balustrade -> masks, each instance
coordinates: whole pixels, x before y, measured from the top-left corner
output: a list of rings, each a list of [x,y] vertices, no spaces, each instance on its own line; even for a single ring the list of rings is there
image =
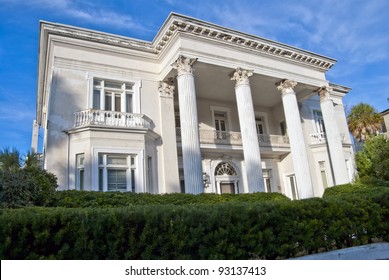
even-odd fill
[[[128,113],[122,112],[106,111],[100,110],[90,109],[75,113],[75,120],[74,127],[80,127],[92,125],[114,127],[137,128],[144,128],[151,129],[151,120],[146,116],[142,114]]]

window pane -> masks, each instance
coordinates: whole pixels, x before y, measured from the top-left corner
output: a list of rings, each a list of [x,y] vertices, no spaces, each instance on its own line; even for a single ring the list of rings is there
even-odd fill
[[[326,176],[326,172],[323,170],[322,169],[321,174],[322,180],[324,189],[328,188],[327,180]]]
[[[99,183],[99,191],[103,191],[103,184],[104,186],[103,177],[103,168],[99,168],[99,172],[98,176],[99,180],[98,185]]]
[[[123,156],[108,156],[107,161],[108,164],[119,165],[127,165],[127,157]]]
[[[271,183],[270,178],[265,178],[264,180],[265,184],[266,192],[270,193],[272,192],[271,189]]]
[[[100,87],[101,85],[101,80],[97,79],[94,79],[94,86],[96,87]]]
[[[131,191],[134,192],[135,192],[135,169],[131,169]]]
[[[287,133],[286,122],[284,121],[280,123],[281,135],[285,136]]]
[[[100,107],[100,90],[94,90],[93,93],[93,107],[94,109],[98,109],[99,111]]]
[[[121,95],[119,94],[115,94],[115,111],[120,112],[121,110]]]
[[[84,169],[80,169],[79,172],[79,190],[84,190]]]
[[[106,93],[105,96],[105,110],[110,111],[112,110],[112,94],[110,93]]]
[[[126,112],[131,113],[133,112],[132,98],[132,94],[126,94]]]
[[[265,134],[263,132],[263,128],[262,124],[258,123],[256,125],[257,129],[257,133],[260,134]]]
[[[126,83],[125,85],[125,89],[128,90],[132,90],[133,88],[133,84]]]
[[[106,81],[105,83],[105,87],[108,88],[121,89],[122,83],[121,83]]]
[[[108,170],[108,191],[126,191],[127,186],[126,181],[126,170]]]

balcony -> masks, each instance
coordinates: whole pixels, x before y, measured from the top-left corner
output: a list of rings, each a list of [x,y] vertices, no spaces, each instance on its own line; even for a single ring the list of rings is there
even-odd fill
[[[119,128],[124,128],[147,129],[151,129],[151,120],[146,116],[142,114],[129,113],[98,110],[92,109],[82,111],[74,113],[75,117],[74,127],[76,128],[88,126],[99,126]]]
[[[316,133],[310,134],[310,144],[314,145],[317,144],[325,144],[327,142],[326,133],[324,132],[319,132],[321,133]],[[343,144],[347,142],[346,141],[345,134],[340,134],[341,140],[341,141]]]
[[[313,144],[321,144],[326,143],[326,136],[324,132],[319,132],[321,133],[316,133],[310,134],[310,143]]]
[[[242,146],[242,137],[240,132],[207,130],[201,129],[199,131],[200,144],[206,144],[229,145],[233,145]],[[288,136],[276,135],[272,135],[258,134],[259,147],[283,147],[288,148],[290,147],[289,140]],[[176,128],[177,141],[180,142],[181,140],[181,128]]]

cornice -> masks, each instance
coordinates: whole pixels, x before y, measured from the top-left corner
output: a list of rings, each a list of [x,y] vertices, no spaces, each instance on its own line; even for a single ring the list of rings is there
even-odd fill
[[[325,72],[335,64],[336,60],[284,44],[234,30],[217,25],[178,14],[171,13],[151,43],[149,42],[122,36],[59,24],[41,21],[41,28],[44,34],[56,34],[68,37],[97,42],[101,43],[125,48],[134,49],[158,55],[163,51],[175,35],[184,33],[190,35],[224,43],[225,44],[237,46],[245,49],[252,50],[265,55],[299,63],[319,70]]]
[[[156,53],[151,43],[149,42],[122,36],[81,28],[71,26],[67,25],[47,22],[41,20],[41,32],[47,36],[49,34],[54,34],[88,41],[92,41],[110,45],[117,46],[125,48],[137,49],[143,51],[143,52]]]
[[[158,53],[162,52],[173,36],[177,33],[184,33],[199,37],[206,38],[256,51],[267,55],[274,56],[307,65],[326,72],[329,69],[335,64],[336,60],[297,48],[280,43],[219,26],[195,19],[176,14],[171,14],[157,35],[153,43],[155,51]]]

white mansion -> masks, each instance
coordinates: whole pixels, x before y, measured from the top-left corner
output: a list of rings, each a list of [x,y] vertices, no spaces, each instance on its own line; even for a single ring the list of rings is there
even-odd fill
[[[203,192],[212,193],[280,192],[293,199],[321,196],[326,187],[350,182],[355,172],[352,146],[346,122],[342,99],[351,89],[328,82],[324,74],[336,61],[330,58],[290,46],[178,14],[171,13],[152,42],[144,41],[55,23],[41,22],[39,44],[39,63],[36,122],[32,148],[37,149],[37,126],[44,128],[43,152],[44,168],[58,176],[59,189],[163,193],[182,192],[198,194]]]

